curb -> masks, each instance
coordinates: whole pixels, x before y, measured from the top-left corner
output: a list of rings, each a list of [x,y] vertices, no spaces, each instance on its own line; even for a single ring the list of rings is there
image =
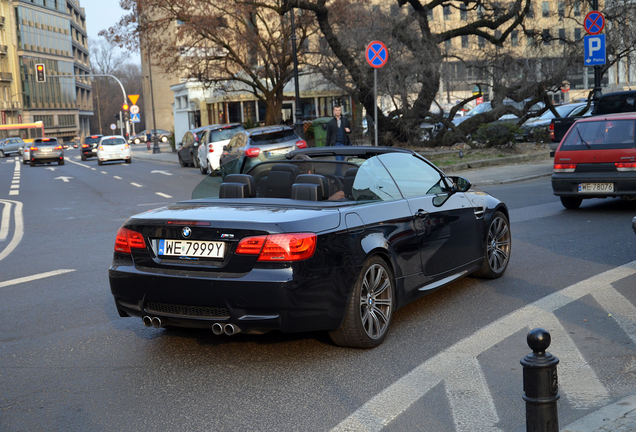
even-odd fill
[[[546,153],[527,154],[491,159],[481,160],[451,165],[443,167],[438,167],[446,173],[458,171],[463,171],[471,169],[477,169],[503,165],[508,165],[520,163],[532,162],[551,159],[547,151]]]

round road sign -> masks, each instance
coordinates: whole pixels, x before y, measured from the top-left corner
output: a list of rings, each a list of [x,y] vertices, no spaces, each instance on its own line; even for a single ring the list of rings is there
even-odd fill
[[[388,50],[385,45],[385,44],[379,41],[374,41],[369,43],[366,49],[365,56],[367,61],[370,66],[377,69],[383,67],[386,63],[388,59]]]
[[[604,15],[599,11],[594,10],[589,12],[586,16],[584,21],[584,25],[586,32],[590,35],[596,35],[602,32],[605,26],[605,22]]]
[[[111,130],[115,130],[116,129],[116,125],[115,124],[111,124],[110,126]]]
[[[139,106],[136,105],[132,105],[130,108],[130,113],[133,114],[138,114],[140,110]]]

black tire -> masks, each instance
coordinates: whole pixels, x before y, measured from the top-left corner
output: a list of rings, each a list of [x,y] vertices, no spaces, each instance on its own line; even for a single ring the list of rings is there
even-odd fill
[[[132,161],[132,159],[126,159],[125,162],[126,163],[130,164]]]
[[[58,167],[59,165],[63,165],[65,164],[65,160],[63,159],[59,161],[58,162]]]
[[[329,332],[329,336],[335,344],[344,347],[373,348],[381,344],[388,333],[395,304],[395,283],[391,269],[383,259],[378,256],[373,256],[366,260],[351,293],[342,326],[337,330]]]
[[[579,208],[582,202],[582,198],[564,197],[560,197],[561,202],[563,206],[567,209],[574,210]]]
[[[98,160],[98,165],[101,165],[99,166],[103,165],[103,162],[101,160]]]
[[[81,160],[84,161],[88,160],[87,159],[82,153],[81,158]]]
[[[200,164],[198,160],[198,155],[192,155],[191,153],[192,166],[195,168],[199,168],[200,166]]]
[[[29,161],[27,160],[23,160],[23,165],[25,165],[29,164]]]
[[[481,269],[474,273],[474,276],[483,278],[492,279],[501,277],[504,273],[510,260],[511,248],[511,236],[510,225],[507,217],[501,212],[497,211],[493,215],[488,227],[488,231],[485,249],[485,258]]]
[[[178,160],[181,167],[186,167],[187,165],[182,159],[180,155],[178,155]]]
[[[35,167],[35,162],[34,161],[30,161],[30,165],[31,167]]]

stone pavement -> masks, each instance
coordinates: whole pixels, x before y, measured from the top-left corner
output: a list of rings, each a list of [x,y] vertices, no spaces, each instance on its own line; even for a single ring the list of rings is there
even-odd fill
[[[498,184],[504,184],[550,176],[553,168],[553,162],[546,150],[546,154],[520,155],[459,164],[444,167],[444,171],[450,175],[456,175],[468,178],[475,187]],[[602,408],[561,429],[561,432],[636,432],[636,394]],[[162,162],[178,164],[177,152],[172,152],[168,144],[161,142],[160,147],[161,153],[152,154],[152,150],[148,151],[145,145],[132,145],[134,158],[151,160]]]

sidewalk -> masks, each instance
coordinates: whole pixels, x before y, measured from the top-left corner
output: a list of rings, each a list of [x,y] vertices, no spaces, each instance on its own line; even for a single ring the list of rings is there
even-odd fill
[[[631,432],[636,431],[636,395],[625,398],[613,404],[608,405],[588,415],[565,427],[560,429],[560,432]]]

